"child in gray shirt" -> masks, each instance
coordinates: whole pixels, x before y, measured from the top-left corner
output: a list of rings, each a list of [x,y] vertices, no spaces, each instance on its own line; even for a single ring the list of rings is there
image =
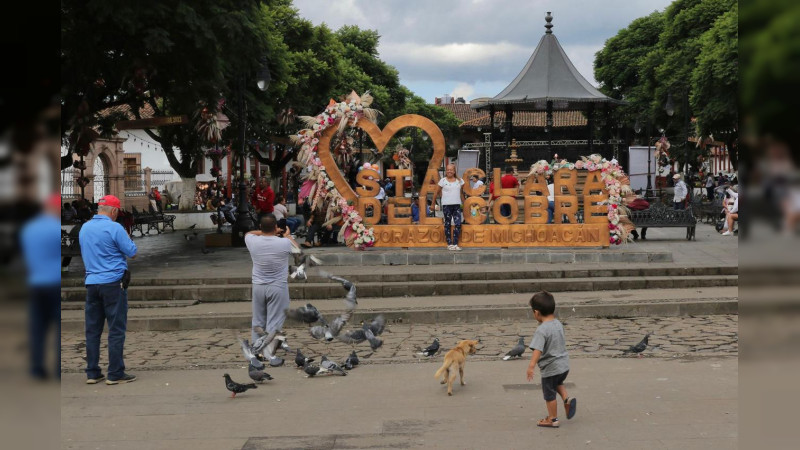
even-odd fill
[[[563,383],[569,372],[569,358],[566,348],[563,325],[554,317],[555,307],[555,301],[553,295],[546,291],[542,291],[533,295],[529,303],[533,311],[534,317],[539,323],[529,347],[533,350],[533,356],[527,370],[527,380],[532,381],[535,368],[538,363],[542,379],[542,388],[548,412],[548,416],[538,422],[537,426],[555,428],[559,427],[557,413],[556,392],[563,399],[567,418],[570,419],[575,415],[577,404],[576,398],[570,398]]]

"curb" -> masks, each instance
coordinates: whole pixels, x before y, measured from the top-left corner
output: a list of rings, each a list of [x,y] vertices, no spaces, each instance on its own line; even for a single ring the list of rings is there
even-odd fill
[[[580,304],[562,304],[557,311],[558,317],[564,319],[573,318],[614,318],[659,316],[664,317],[738,314],[738,299],[720,299],[679,302],[618,303],[584,305]],[[496,321],[533,320],[529,306],[491,306],[412,310],[378,310],[355,312],[350,323],[358,323],[364,320],[369,320],[378,314],[383,314],[388,323],[423,323],[427,324],[442,323],[478,323]],[[127,325],[128,331],[180,331],[217,328],[226,329],[246,329],[250,327],[251,315],[236,315],[219,316],[130,318]],[[84,320],[62,321],[62,332],[82,332],[84,328]],[[302,324],[290,320],[285,323],[287,327],[306,327]],[[335,312],[326,312],[329,316]]]

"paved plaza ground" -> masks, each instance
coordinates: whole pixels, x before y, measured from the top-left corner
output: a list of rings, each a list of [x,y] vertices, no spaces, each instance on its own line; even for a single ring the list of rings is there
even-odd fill
[[[130,331],[126,343],[126,369],[140,378],[134,383],[118,386],[84,385],[85,344],[82,333],[74,328],[62,333],[61,438],[62,449],[295,449],[384,448],[509,449],[537,447],[619,449],[730,449],[738,447],[738,314],[666,316],[646,312],[627,318],[566,317],[564,321],[571,366],[567,389],[579,400],[578,415],[556,430],[537,428],[534,423],[546,415],[537,373],[533,383],[524,380],[530,350],[521,361],[500,360],[521,335],[529,342],[536,324],[527,317],[460,323],[389,323],[382,337],[385,345],[373,353],[365,343],[355,347],[363,363],[345,377],[329,376],[309,379],[291,364],[267,370],[275,379],[231,400],[221,374],[228,373],[240,383],[249,380],[235,335],[247,336],[247,328],[182,329],[177,331]],[[245,249],[218,249],[206,256],[180,232],[135,239],[141,255],[131,265],[136,277],[154,279],[248,277],[251,263]],[[698,226],[696,242],[682,241],[683,229],[651,229],[647,240],[626,246],[649,251],[672,251],[673,263],[644,264],[651,267],[737,266],[738,258],[737,239],[718,236],[710,226]],[[737,298],[737,286],[696,288],[556,293],[564,304],[581,306],[589,298],[643,304],[669,300]],[[437,336],[447,349],[459,339],[481,337],[481,350],[468,360],[465,386],[454,385],[454,396],[449,398],[433,374],[442,362],[442,353],[428,360],[415,354]],[[524,305],[526,294],[517,293],[498,301],[478,296],[408,297],[406,307],[417,309],[501,304]],[[225,314],[247,315],[247,302],[201,304],[184,308],[146,308],[131,310],[131,317],[189,316],[213,310]],[[328,355],[339,361],[353,349],[338,341],[328,344],[313,340],[303,326],[286,327],[289,344],[310,356]],[[387,305],[402,307],[403,298],[360,298],[360,307],[367,311]],[[340,267],[351,274],[416,270],[414,266]],[[641,359],[621,352],[649,332],[655,333]],[[535,268],[582,268],[576,264],[530,264]],[[64,320],[79,320],[82,310],[63,311]],[[338,301],[319,302],[324,309],[335,310],[341,307]],[[81,276],[79,258],[67,278]],[[319,249],[323,252],[346,251],[341,247]],[[105,364],[106,350],[103,344],[101,366]],[[440,270],[460,270],[453,265]]]

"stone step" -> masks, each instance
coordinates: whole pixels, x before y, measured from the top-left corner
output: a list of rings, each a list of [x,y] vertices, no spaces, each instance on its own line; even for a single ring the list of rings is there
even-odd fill
[[[177,308],[190,306],[198,304],[199,302],[195,300],[173,300],[157,301],[154,300],[150,301],[130,301],[128,304],[129,309],[158,308]],[[78,310],[83,310],[86,302],[70,301],[70,302],[61,302],[61,311]]]
[[[685,316],[694,316],[728,314],[738,314],[738,298],[717,298],[713,299],[695,299],[641,302],[561,304],[556,312],[561,320],[580,317],[609,318]],[[356,310],[350,322],[356,326],[364,321],[369,321],[378,314],[383,314],[388,323],[418,323],[423,324],[444,323],[477,323],[499,321],[533,320],[530,308],[513,304],[484,306],[466,306],[438,308],[384,309]],[[198,329],[250,329],[251,315],[246,313],[223,315],[129,317],[127,331],[176,331]],[[82,319],[62,319],[62,331],[67,332],[78,332],[83,330],[84,324]],[[306,327],[307,325],[287,319],[284,328]],[[326,312],[326,316],[334,315],[334,312]]]
[[[404,282],[427,281],[539,279],[614,277],[716,275],[738,275],[738,266],[685,267],[667,266],[655,266],[611,268],[600,268],[585,266],[567,267],[563,269],[531,269],[523,266],[503,265],[493,265],[480,267],[463,268],[451,266],[443,266],[439,268],[424,268],[406,269],[401,272],[382,273],[382,271],[368,272],[351,268],[341,268],[334,271],[338,275],[356,283],[369,282]],[[132,278],[131,287],[147,286],[156,287],[202,286],[215,287],[225,287],[233,285],[250,284],[251,278],[247,277],[209,278]],[[83,288],[83,278],[66,278],[61,280],[63,288]],[[328,278],[313,275],[317,269],[311,269],[307,283],[332,283]]]
[[[406,297],[449,295],[463,295],[467,296],[506,293],[531,292],[546,290],[554,292],[573,291],[597,291],[643,289],[667,289],[697,287],[738,286],[738,275],[690,275],[686,276],[625,276],[603,277],[551,278],[490,279],[460,279],[454,275],[450,280],[383,282],[358,282],[358,293],[361,298]],[[230,284],[223,285],[149,286],[131,286],[128,290],[128,301],[194,300],[206,302],[251,301],[251,284]],[[290,295],[293,300],[304,300],[339,299],[345,295],[341,285],[330,283],[311,283],[293,283],[289,285]],[[62,301],[85,301],[85,289],[78,287],[62,288]]]

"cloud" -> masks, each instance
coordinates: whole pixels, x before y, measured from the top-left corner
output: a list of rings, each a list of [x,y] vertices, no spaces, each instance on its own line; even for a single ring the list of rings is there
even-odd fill
[[[474,86],[470,84],[461,82],[456,84],[451,93],[451,96],[455,98],[462,97],[468,100],[472,98],[475,91]]]
[[[461,84],[474,86],[476,95],[497,85],[506,86],[521,70],[545,31],[545,13],[552,10],[554,31],[565,51],[581,74],[592,84],[596,84],[593,77],[594,54],[604,46],[604,42],[635,19],[667,7],[673,0],[583,0],[579,1],[545,0],[464,1],[460,0],[341,0],[334,2],[315,0],[294,0],[294,5],[302,16],[317,24],[325,21],[333,30],[345,25],[356,25],[364,29],[376,29],[381,36],[379,58],[398,69],[401,79],[406,86],[430,102],[434,97],[422,94],[433,91],[438,97]]]

